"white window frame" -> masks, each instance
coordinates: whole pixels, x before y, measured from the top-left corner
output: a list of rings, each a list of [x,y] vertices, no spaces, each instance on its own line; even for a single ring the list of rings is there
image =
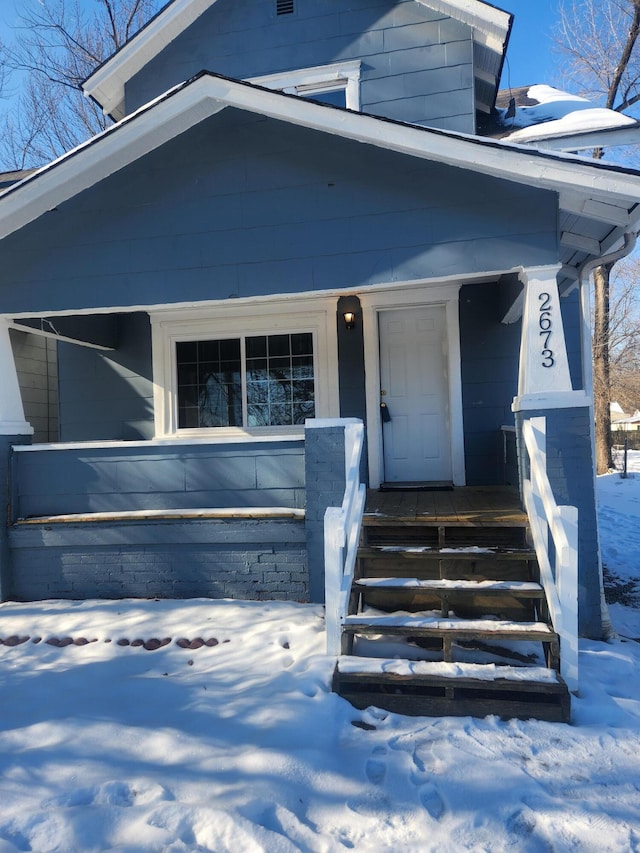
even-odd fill
[[[351,110],[360,111],[360,81],[361,63],[359,59],[344,62],[306,68],[249,78],[248,82],[257,84],[273,90],[280,90],[286,93],[306,97],[311,97],[315,94],[345,90],[346,107]]]
[[[178,424],[176,342],[187,341],[240,338],[256,335],[267,335],[305,332],[313,334],[315,417],[339,417],[336,301],[323,299],[303,302],[294,307],[280,303],[229,304],[168,311],[159,311],[151,313],[153,364],[155,438],[233,438],[270,435],[299,436],[304,434],[304,425],[257,427],[208,427],[179,429]]]

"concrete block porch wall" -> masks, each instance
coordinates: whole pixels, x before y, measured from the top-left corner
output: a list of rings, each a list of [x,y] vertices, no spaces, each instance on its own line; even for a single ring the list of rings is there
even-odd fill
[[[19,439],[8,437],[5,442],[6,465],[0,472],[10,498],[7,513],[10,522],[4,530],[2,597],[22,600],[145,597],[198,597],[321,601],[323,596],[324,556],[323,521],[327,506],[341,504],[344,490],[344,428],[339,421],[311,421],[303,439],[209,444],[205,442],[144,442],[34,446],[27,450],[18,448]],[[256,509],[255,517],[198,517],[197,509]],[[147,511],[174,513],[174,517],[139,516]],[[105,513],[118,513],[118,517],[99,517]],[[60,519],[72,513],[76,519]],[[281,510],[291,508],[288,518]]]

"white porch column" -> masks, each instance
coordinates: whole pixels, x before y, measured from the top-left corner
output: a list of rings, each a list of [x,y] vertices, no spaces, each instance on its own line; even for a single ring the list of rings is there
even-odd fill
[[[524,288],[524,303],[519,370],[518,395],[514,401],[514,410],[560,408],[586,405],[585,391],[574,391],[572,387],[556,276],[561,266],[554,265],[524,269],[520,275]]]
[[[31,425],[26,422],[9,333],[9,324],[6,318],[0,316],[0,435],[32,435],[34,431]]]

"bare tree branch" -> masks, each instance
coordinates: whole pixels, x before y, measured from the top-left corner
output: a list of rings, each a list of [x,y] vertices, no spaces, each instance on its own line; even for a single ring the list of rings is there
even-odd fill
[[[556,36],[556,47],[563,59],[563,73],[567,86],[617,112],[628,113],[640,102],[640,0],[566,0],[560,4],[560,16]],[[593,362],[596,433],[596,460],[598,473],[603,473],[612,466],[611,450],[610,405],[613,393],[622,394],[621,387],[629,385],[628,379],[640,365],[640,339],[634,290],[620,287],[619,266],[613,269],[610,265],[597,268],[594,273]],[[592,155],[600,160],[604,155],[603,149],[596,149]],[[640,271],[635,266],[634,277]],[[621,268],[626,275],[627,266]]]
[[[109,122],[94,103],[83,96],[81,85],[94,69],[123,45],[158,9],[163,0],[95,0],[91,14],[76,0],[26,0],[11,44],[0,45],[0,88],[3,84],[2,71],[11,76],[19,90],[19,95],[0,104],[0,169],[22,168],[40,164],[58,156],[105,128]]]

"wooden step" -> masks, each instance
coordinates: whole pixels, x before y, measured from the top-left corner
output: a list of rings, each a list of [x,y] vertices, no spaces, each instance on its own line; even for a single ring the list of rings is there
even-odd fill
[[[423,580],[416,578],[393,577],[389,578],[372,578],[366,577],[354,582],[353,587],[363,589],[418,589],[443,594],[456,593],[508,594],[514,597],[531,598],[541,598],[545,595],[540,584],[531,582],[509,581],[447,579]]]
[[[505,524],[469,522],[439,522],[426,519],[417,520],[364,515],[363,519],[362,538],[364,545],[383,545],[404,544],[459,548],[471,547],[498,548],[527,548],[527,525],[521,522],[516,522]]]
[[[400,660],[343,656],[338,660],[333,679],[333,689],[358,708],[374,706],[402,714],[432,716],[448,715],[465,716],[484,716],[489,714],[526,719],[533,718],[556,722],[568,722],[570,717],[570,698],[566,685],[555,671],[541,667],[522,667]]]
[[[536,552],[529,548],[513,548],[470,546],[460,547],[442,547],[427,545],[393,544],[389,545],[361,546],[358,550],[358,558],[377,559],[439,560],[448,559],[475,561],[479,559],[490,559],[499,561],[522,560],[531,560],[536,559]]]
[[[447,617],[451,609],[464,618],[478,618],[489,613],[506,620],[530,621],[544,609],[539,605],[544,602],[544,591],[538,583],[527,581],[513,580],[424,578],[396,576],[388,577],[367,577],[353,581],[349,612],[354,613],[365,606],[384,611],[400,610],[409,611],[440,610],[442,616]]]
[[[528,548],[492,548],[484,547],[444,548],[435,546],[411,545],[396,545],[366,546],[359,548],[356,569],[356,578],[366,577],[379,578],[412,576],[421,580],[435,580],[441,578],[458,579],[472,581],[538,581],[538,569],[535,553]]]
[[[355,614],[346,616],[343,625],[344,631],[351,634],[370,635],[385,635],[433,638],[499,640],[518,640],[549,643],[557,640],[557,636],[550,626],[541,622],[525,622],[485,619],[470,620],[453,617],[444,619],[434,614],[394,612],[389,614]]]

